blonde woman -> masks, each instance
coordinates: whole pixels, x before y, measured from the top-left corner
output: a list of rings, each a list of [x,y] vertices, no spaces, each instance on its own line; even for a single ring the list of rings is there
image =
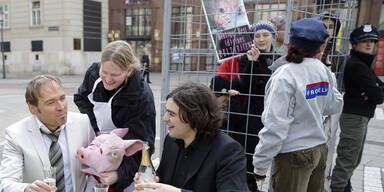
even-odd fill
[[[74,96],[74,101],[81,113],[87,114],[97,135],[103,132],[109,132],[116,128],[129,128],[129,132],[123,139],[140,139],[149,142],[152,153],[154,150],[155,126],[155,109],[153,95],[151,90],[147,83],[142,78],[141,73],[138,69],[138,63],[129,44],[124,41],[115,41],[110,43],[104,48],[102,53],[101,62],[93,63],[86,72],[83,82]],[[141,154],[137,153],[129,157],[125,157],[118,170],[113,172],[106,172],[101,174],[101,182],[110,185],[114,189],[121,191],[129,185],[133,180],[134,175],[139,167]]]

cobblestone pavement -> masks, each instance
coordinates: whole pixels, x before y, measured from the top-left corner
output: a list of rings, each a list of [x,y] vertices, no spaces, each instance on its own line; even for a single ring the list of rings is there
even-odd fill
[[[370,121],[362,162],[355,172],[352,178],[352,185],[355,192],[383,192],[384,158],[384,105],[379,105],[376,110],[375,117]],[[24,97],[26,84],[34,75],[31,74],[15,75],[8,74],[7,79],[0,79],[0,158],[1,160],[2,143],[4,140],[4,130],[11,124],[29,115],[30,115]],[[156,148],[159,149],[160,143],[160,128],[161,80],[161,73],[151,73],[151,78],[152,84],[150,84],[154,94],[157,114],[156,125],[157,129],[156,144]],[[73,102],[73,95],[82,81],[83,76],[61,76],[65,92],[67,93],[68,107],[69,111],[79,111]],[[158,149],[152,158],[158,158],[159,155]],[[268,185],[266,181],[263,186],[265,191]],[[171,81],[177,80],[171,77]],[[335,154],[333,158],[337,158]]]

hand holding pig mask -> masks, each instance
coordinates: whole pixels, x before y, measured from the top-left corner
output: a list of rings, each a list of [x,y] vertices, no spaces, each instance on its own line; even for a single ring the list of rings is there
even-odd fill
[[[90,167],[80,171],[98,176],[100,176],[100,173],[105,172],[113,171],[117,170],[121,163],[123,158],[123,155],[130,156],[134,154],[138,151],[142,149],[142,141],[138,140],[122,140],[123,136],[128,133],[128,128],[124,128],[120,129],[115,129],[109,134],[102,134],[96,137],[87,148],[81,148],[77,150],[76,158],[83,164],[84,164]]]

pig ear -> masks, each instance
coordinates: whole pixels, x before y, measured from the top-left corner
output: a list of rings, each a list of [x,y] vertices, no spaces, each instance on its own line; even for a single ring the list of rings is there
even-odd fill
[[[136,153],[137,151],[142,150],[142,141],[138,140],[123,140],[124,144],[125,154],[126,156],[130,156]]]
[[[129,129],[127,128],[117,128],[113,130],[112,129],[111,133],[116,135],[120,137],[121,138],[122,138],[127,134]]]

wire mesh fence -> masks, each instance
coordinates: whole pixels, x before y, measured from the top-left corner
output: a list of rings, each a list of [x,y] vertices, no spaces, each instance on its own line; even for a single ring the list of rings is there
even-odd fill
[[[239,91],[240,95],[228,97],[222,109],[226,117],[226,125],[221,129],[243,145],[247,158],[247,172],[253,172],[252,157],[258,139],[258,133],[262,128],[261,117],[264,107],[263,99],[266,83],[273,70],[267,67],[286,54],[289,41],[290,24],[302,18],[319,17],[326,25],[330,34],[324,54],[329,56],[321,59],[328,65],[336,75],[338,82],[338,88],[342,91],[342,78],[344,67],[349,51],[349,35],[356,23],[357,1],[351,0],[223,0],[165,0],[164,17],[162,84],[162,100],[161,117],[165,111],[166,96],[168,92],[184,82],[191,81],[200,82],[212,88],[217,97],[223,95],[222,79],[229,81],[225,91],[235,89]],[[246,31],[231,31],[230,36],[233,42],[227,47],[232,47],[230,53],[217,51],[220,46],[220,33],[224,34],[226,30],[213,32],[210,26],[209,19],[214,20],[215,17],[232,14],[226,6],[233,5],[238,5],[243,2],[249,24]],[[241,44],[235,40],[237,36],[247,35],[257,47],[264,47],[263,43],[257,45],[257,40],[254,32],[260,22],[271,22],[275,30],[271,48],[262,50],[258,60],[246,62],[248,58],[245,54],[249,47],[241,51],[235,48]],[[161,144],[167,132],[166,124],[161,122]],[[268,69],[256,70],[258,63],[263,63]],[[207,5],[216,5],[211,12],[205,11]],[[221,59],[224,53],[230,55],[227,59]],[[332,131],[327,135],[335,135]],[[265,183],[264,190],[269,183]],[[246,84],[242,80],[246,79]],[[337,123],[333,125],[337,127]]]

